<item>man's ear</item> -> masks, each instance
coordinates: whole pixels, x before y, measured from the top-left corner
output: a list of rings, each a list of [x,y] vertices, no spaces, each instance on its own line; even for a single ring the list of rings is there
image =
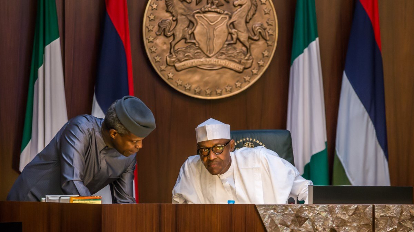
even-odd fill
[[[235,149],[235,141],[232,139],[231,138],[230,145],[230,151],[234,151]]]
[[[109,132],[110,137],[113,139],[115,139],[116,136],[120,134],[116,131],[118,130],[112,129],[110,129]]]

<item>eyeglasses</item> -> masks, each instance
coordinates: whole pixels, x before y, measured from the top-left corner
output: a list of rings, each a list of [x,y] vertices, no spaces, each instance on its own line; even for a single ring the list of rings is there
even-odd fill
[[[225,147],[229,144],[231,140],[226,143],[222,145],[220,144],[215,145],[212,147],[206,147],[198,148],[197,153],[203,157],[209,156],[208,155],[210,154],[210,150],[212,150],[215,155],[217,155],[221,154],[224,150]]]

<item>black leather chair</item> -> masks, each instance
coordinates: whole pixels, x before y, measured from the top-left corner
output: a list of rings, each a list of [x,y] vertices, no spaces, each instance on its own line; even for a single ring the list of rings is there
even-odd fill
[[[238,131],[231,131],[231,137],[235,142],[237,150],[243,147],[252,147],[263,146],[271,150],[276,152],[279,156],[294,165],[294,159],[292,145],[292,141],[290,131],[286,130],[242,130]]]

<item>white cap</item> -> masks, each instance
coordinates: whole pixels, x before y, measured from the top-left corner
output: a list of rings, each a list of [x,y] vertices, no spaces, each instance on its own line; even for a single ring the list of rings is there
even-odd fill
[[[212,118],[209,119],[202,123],[195,129],[196,133],[197,143],[210,140],[219,139],[231,139],[230,134],[230,125],[226,124]]]

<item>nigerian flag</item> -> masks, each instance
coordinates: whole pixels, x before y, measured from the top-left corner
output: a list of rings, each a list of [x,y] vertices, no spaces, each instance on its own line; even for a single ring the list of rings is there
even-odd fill
[[[67,116],[64,86],[62,62],[57,16],[55,0],[38,0],[36,24],[31,67],[28,94],[20,159],[20,171],[48,144],[58,131],[67,121]]]
[[[298,0],[297,2],[293,38],[289,90],[287,129],[291,131],[293,149],[296,166],[304,178],[312,180],[315,185],[329,185],[328,162],[327,157],[325,111],[323,89],[321,65],[320,60],[319,43],[314,0]]]

